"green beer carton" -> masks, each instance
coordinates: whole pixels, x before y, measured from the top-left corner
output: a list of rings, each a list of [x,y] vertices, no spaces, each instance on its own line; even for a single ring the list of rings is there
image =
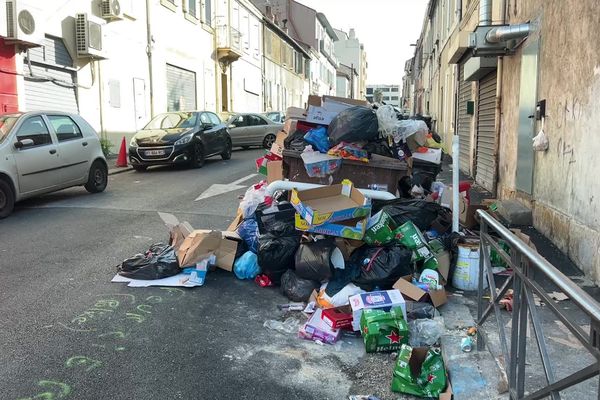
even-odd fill
[[[413,348],[407,345],[403,345],[399,353],[393,373],[391,389],[394,392],[399,392],[426,398],[438,398],[442,392],[446,389],[447,383],[447,378],[444,363],[440,350],[437,348]],[[413,371],[418,371],[414,375]]]
[[[397,227],[393,219],[382,210],[369,218],[367,225],[367,229],[364,236],[363,241],[370,245],[375,245],[379,246],[387,244],[395,239],[396,235],[394,231]]]
[[[367,353],[378,352],[389,352],[397,350],[404,344],[408,343],[409,328],[407,323],[404,319],[401,307],[394,307],[388,312],[378,309],[367,309],[363,311],[360,324],[365,347]]]

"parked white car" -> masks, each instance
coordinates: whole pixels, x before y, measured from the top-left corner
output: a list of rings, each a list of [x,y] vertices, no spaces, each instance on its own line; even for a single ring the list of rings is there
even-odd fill
[[[6,217],[12,212],[15,202],[31,197],[82,184],[90,193],[102,192],[106,189],[108,178],[108,167],[102,151],[98,134],[80,115],[49,111],[5,114],[0,114],[0,218]]]

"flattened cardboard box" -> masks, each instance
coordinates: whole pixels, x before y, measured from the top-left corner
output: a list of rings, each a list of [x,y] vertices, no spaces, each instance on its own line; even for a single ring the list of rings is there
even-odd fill
[[[445,289],[431,291],[428,293],[411,283],[412,276],[410,274],[399,279],[393,286],[393,288],[399,290],[405,297],[415,301],[425,301],[429,298],[433,306],[437,308],[446,303],[447,301],[447,295]]]
[[[279,180],[283,180],[283,162],[281,161],[269,161],[267,164],[267,181],[269,184],[275,181]]]
[[[326,223],[318,225],[311,225],[296,213],[295,216],[295,227],[297,230],[314,233],[350,239],[357,240],[361,240],[364,235],[367,223],[366,218],[358,218],[344,221],[340,221],[333,223]]]

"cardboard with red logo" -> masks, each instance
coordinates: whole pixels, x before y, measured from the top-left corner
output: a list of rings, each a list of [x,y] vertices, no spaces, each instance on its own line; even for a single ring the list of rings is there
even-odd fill
[[[324,309],[322,312],[322,318],[325,323],[329,326],[334,329],[345,329],[352,330],[352,310],[350,306],[346,305],[347,306],[335,307],[337,308]]]
[[[418,376],[421,372],[422,365],[425,360],[429,347],[413,347],[409,363],[413,376]],[[447,385],[445,390],[439,395],[438,400],[452,400],[453,396],[453,392],[450,380],[447,375]],[[444,366],[447,373],[448,370],[447,365],[444,359]]]
[[[369,309],[363,310],[360,323],[361,332],[367,353],[378,352],[387,352],[399,350],[403,344],[408,344],[409,334],[409,328],[401,307],[392,307],[389,312],[384,311],[380,309]]]
[[[447,295],[445,289],[437,290],[431,290],[429,293],[420,288],[412,283],[412,275],[408,275],[398,279],[392,288],[399,290],[405,298],[420,302],[430,301],[435,308],[439,307],[447,302]]]
[[[363,310],[368,309],[380,309],[388,312],[393,307],[401,307],[404,315],[404,319],[406,320],[406,304],[404,298],[399,290],[393,289],[393,290],[368,292],[349,297],[350,305],[352,309],[353,319],[352,326],[355,331],[360,330],[360,321]]]
[[[298,336],[303,339],[312,340],[319,340],[325,343],[333,344],[339,339],[341,332],[339,329],[332,329],[322,318],[322,309],[317,308],[311,317],[299,331]]]

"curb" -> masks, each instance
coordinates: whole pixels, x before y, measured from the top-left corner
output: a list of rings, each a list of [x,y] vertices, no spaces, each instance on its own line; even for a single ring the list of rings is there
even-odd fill
[[[109,169],[108,174],[109,176],[119,174],[133,170],[133,167],[129,166],[128,167],[124,167],[116,169]]]

